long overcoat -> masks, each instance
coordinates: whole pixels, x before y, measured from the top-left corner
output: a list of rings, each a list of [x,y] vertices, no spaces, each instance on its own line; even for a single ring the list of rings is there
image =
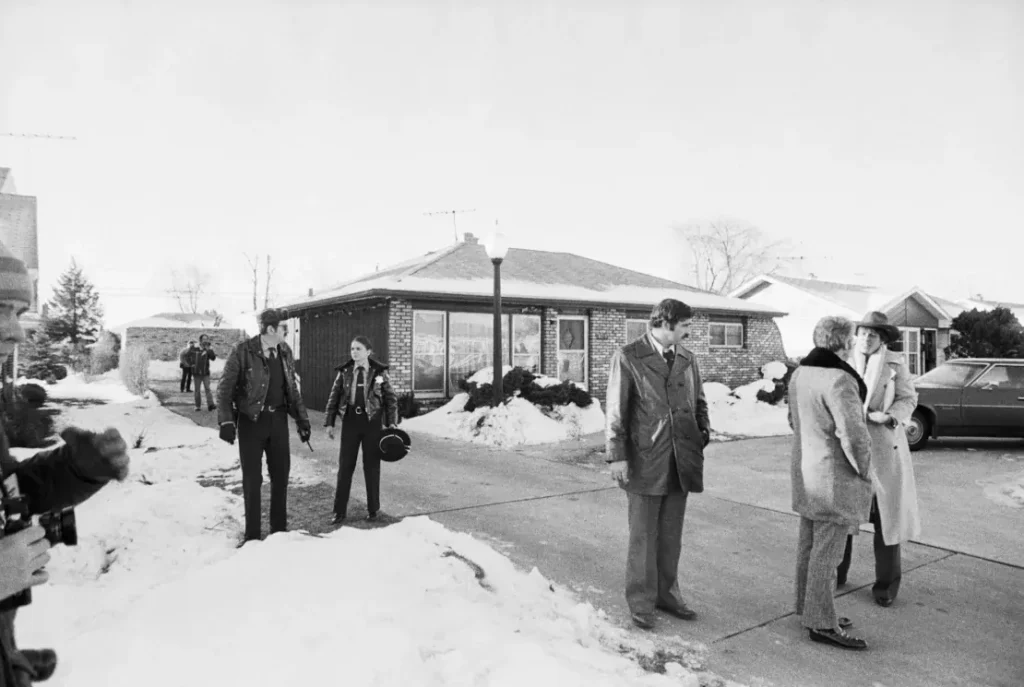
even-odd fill
[[[663,495],[668,493],[670,468],[674,457],[681,485],[689,493],[703,492],[704,432],[710,432],[708,409],[696,356],[679,345],[671,371],[663,357],[646,335],[614,352],[610,366],[606,402],[606,444],[609,461],[627,461],[628,478],[622,488],[631,493],[645,495]]]
[[[790,422],[794,432],[791,469],[792,477],[792,506],[794,511],[811,520],[826,521],[853,527],[868,521],[872,493],[871,468],[871,441],[866,424],[856,377],[842,369],[800,366],[794,371],[789,384],[789,404]]]
[[[899,422],[896,428],[869,422],[868,427],[872,442],[872,480],[883,531],[883,539],[887,545],[897,544],[920,536],[920,520],[913,465],[905,428],[917,405],[917,395],[904,356],[883,347],[872,358],[878,355],[878,362],[867,367],[863,376],[869,390],[865,407],[868,412],[878,411],[888,413]],[[855,356],[855,368],[865,369]]]

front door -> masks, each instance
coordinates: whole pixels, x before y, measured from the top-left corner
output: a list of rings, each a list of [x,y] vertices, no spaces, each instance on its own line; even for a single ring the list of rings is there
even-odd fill
[[[1020,436],[1024,430],[1024,364],[1012,364],[1000,363],[993,366],[965,388],[962,401],[963,430],[965,434],[974,434],[982,436]]]
[[[923,329],[921,335],[921,358],[922,374],[935,368],[937,364],[937,330],[933,329]]]

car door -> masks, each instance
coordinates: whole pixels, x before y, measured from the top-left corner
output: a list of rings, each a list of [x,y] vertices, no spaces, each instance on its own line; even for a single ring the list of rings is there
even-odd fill
[[[965,433],[981,436],[1019,436],[1024,434],[1024,364],[1004,363],[996,363],[965,388],[962,404],[962,414]]]

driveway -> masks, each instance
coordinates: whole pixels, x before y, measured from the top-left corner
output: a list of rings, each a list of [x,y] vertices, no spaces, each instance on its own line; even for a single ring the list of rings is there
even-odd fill
[[[874,605],[870,596],[873,568],[870,536],[858,536],[849,585],[838,595],[838,608],[870,642],[869,652],[847,652],[810,643],[792,612],[792,582],[798,518],[789,510],[788,437],[716,443],[708,449],[705,493],[690,498],[679,577],[685,596],[701,617],[694,623],[663,617],[653,638],[675,636],[709,646],[708,669],[749,685],[902,687],[947,685],[1014,686],[1024,685],[1024,659],[1020,648],[1024,619],[1024,509],[997,487],[1024,470],[1024,449],[1019,442],[963,446],[940,444],[914,455],[924,528],[920,541],[904,546],[904,582],[898,602],[887,610]],[[501,450],[413,434],[414,452],[399,463],[384,465],[382,480],[383,512],[392,517],[427,515],[453,529],[469,532],[489,542],[526,571],[536,566],[550,580],[576,590],[583,599],[605,610],[614,622],[629,626],[622,588],[627,534],[624,493],[612,485],[599,456],[600,437],[591,436],[579,444]],[[337,444],[316,430],[313,440],[316,453],[297,448],[293,458],[307,461],[330,483],[336,470]],[[359,469],[352,490],[354,504],[365,494]],[[209,415],[183,412],[206,425]],[[314,428],[322,424],[322,415],[312,412]]]

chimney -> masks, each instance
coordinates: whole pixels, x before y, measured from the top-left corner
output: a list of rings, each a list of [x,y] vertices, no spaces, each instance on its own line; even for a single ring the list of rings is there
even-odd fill
[[[314,289],[310,288],[308,290],[308,297],[312,297],[313,295],[313,290]]]
[[[463,241],[468,244],[478,244],[478,239],[473,233],[469,232],[465,232],[463,237]]]

